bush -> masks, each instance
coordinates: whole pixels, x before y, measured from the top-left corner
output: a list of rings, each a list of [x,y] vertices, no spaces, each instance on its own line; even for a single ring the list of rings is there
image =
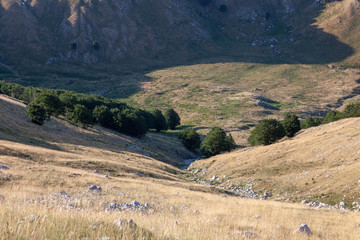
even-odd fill
[[[293,137],[295,134],[296,133],[301,130],[300,123],[300,122],[298,118],[295,114],[287,114],[284,119],[282,123],[285,131],[286,136],[291,137]]]
[[[360,102],[358,103],[354,103],[350,104],[345,107],[344,113],[346,116],[347,117],[360,117]]]
[[[218,127],[213,127],[210,131],[205,138],[201,145],[200,149],[204,154],[207,157],[213,156],[226,151],[230,151],[235,148],[235,144],[233,139],[231,135],[227,136],[224,130]]]
[[[75,105],[73,110],[71,114],[71,121],[76,122],[74,123],[79,123],[83,126],[85,126],[87,124],[93,123],[92,122],[93,117],[91,111],[83,105],[79,104],[78,104],[76,105]]]
[[[145,135],[148,130],[147,126],[146,121],[143,117],[138,115],[134,110],[128,109],[124,109],[126,110],[121,111],[121,113],[116,113],[118,114],[114,116],[115,121],[118,126],[118,130],[123,133],[126,134],[136,137],[140,137],[144,135]]]
[[[188,149],[192,151],[194,151],[200,147],[201,141],[200,136],[194,129],[190,128],[183,130],[178,133],[178,137],[184,146]]]
[[[226,12],[227,10],[227,6],[225,4],[221,4],[220,6],[219,4],[219,11],[222,12]]]
[[[248,141],[252,146],[263,145],[267,145],[271,144],[285,136],[285,131],[283,125],[278,121],[274,119],[265,119],[260,122],[251,133],[251,135],[248,140]]]
[[[211,0],[198,0],[199,4],[203,6],[207,6],[213,1]]]
[[[161,111],[160,110],[156,110],[152,112],[153,118],[154,119],[153,126],[151,126],[151,128],[156,129],[157,132],[160,132],[162,130],[167,130],[167,127],[166,120]]]
[[[33,101],[38,104],[43,106],[48,116],[57,116],[64,113],[64,108],[62,103],[58,96],[57,97],[54,93],[48,92],[41,92]]]
[[[322,124],[324,124],[336,121],[344,118],[345,116],[344,114],[338,111],[332,110],[331,112],[330,110],[324,118],[323,117]]]
[[[100,124],[101,126],[109,128],[112,128],[113,124],[113,115],[109,108],[107,106],[103,105],[99,106],[96,106],[93,111],[93,115],[95,122],[101,123]]]
[[[39,125],[43,125],[45,120],[48,120],[50,116],[48,115],[47,114],[45,108],[41,105],[34,102],[31,102],[27,107],[27,115],[32,118],[32,122]]]
[[[100,49],[100,45],[98,41],[94,41],[92,42],[92,46],[95,50],[99,50]]]
[[[300,123],[301,124],[301,128],[304,129],[312,127],[321,125],[322,120],[321,118],[307,117],[305,120]]]
[[[172,109],[167,109],[169,110],[165,111],[164,116],[165,117],[168,128],[171,128],[169,129],[173,130],[177,127],[176,126],[180,125],[180,118],[178,114]]]

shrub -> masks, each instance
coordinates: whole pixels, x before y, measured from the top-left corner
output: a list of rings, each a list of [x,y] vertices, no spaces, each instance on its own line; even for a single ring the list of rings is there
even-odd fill
[[[222,12],[226,12],[227,10],[227,6],[225,4],[221,4],[220,6],[219,4],[219,11]]]
[[[78,45],[76,42],[72,42],[74,43],[70,43],[72,44],[70,45],[72,50],[76,50]]]
[[[282,123],[285,131],[286,136],[291,137],[293,137],[295,134],[296,133],[301,130],[300,123],[300,122],[298,118],[295,114],[287,114],[284,119]]]
[[[34,102],[31,102],[27,107],[27,115],[32,118],[32,122],[39,125],[43,125],[45,120],[48,120],[50,116],[48,115],[47,114],[45,108],[41,105]]]
[[[347,117],[360,117],[360,102],[358,103],[354,103],[350,104],[345,107],[344,113],[346,116]]]
[[[178,133],[178,137],[184,146],[188,149],[192,151],[194,151],[200,147],[201,141],[200,136],[194,129],[190,128],[183,130]]]
[[[248,140],[248,141],[252,146],[263,145],[267,145],[271,144],[285,136],[285,131],[283,125],[278,121],[274,119],[265,119],[260,122],[251,133],[251,135]]]
[[[233,139],[231,135],[227,136],[224,130],[218,127],[213,127],[210,131],[205,138],[201,145],[200,149],[204,154],[207,157],[213,156],[226,151],[230,151],[235,148],[235,144]]]
[[[301,128],[304,129],[312,127],[321,125],[322,119],[320,118],[311,117],[307,117],[305,120],[300,123],[301,124]]]
[[[87,124],[93,123],[92,122],[93,117],[91,111],[83,105],[79,104],[78,104],[76,105],[75,105],[73,110],[71,114],[71,120],[76,123],[80,123],[83,127],[84,126]]]
[[[178,114],[172,109],[167,109],[169,110],[165,111],[164,116],[165,117],[168,128],[171,128],[169,129],[173,130],[177,127],[176,126],[180,125],[180,118]]]
[[[100,49],[100,45],[98,41],[93,41],[92,44],[93,49],[98,50]]]
[[[324,118],[323,117],[322,124],[324,124],[336,121],[344,118],[345,116],[344,114],[338,111],[334,110],[331,111],[330,110]]]
[[[207,6],[213,1],[211,0],[198,0],[199,4],[203,6]]]
[[[160,110],[156,110],[152,112],[153,117],[154,121],[153,126],[150,128],[156,129],[157,132],[160,132],[162,130],[167,130],[167,127],[166,120],[161,111]]]

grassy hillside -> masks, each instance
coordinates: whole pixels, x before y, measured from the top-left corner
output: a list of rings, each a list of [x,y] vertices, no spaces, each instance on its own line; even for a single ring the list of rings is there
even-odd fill
[[[100,129],[80,129],[61,120],[54,119],[40,128],[25,118],[23,104],[2,96],[0,113],[0,165],[9,167],[0,169],[1,182],[0,211],[0,235],[2,239],[44,239],[80,239],[86,237],[90,239],[99,239],[103,237],[115,239],[246,239],[251,236],[263,239],[304,239],[304,235],[293,231],[302,223],[306,222],[312,230],[312,239],[359,239],[360,233],[357,224],[360,220],[359,214],[346,211],[312,209],[302,205],[235,198],[223,190],[214,187],[198,185],[187,181],[182,171],[151,157],[129,150],[126,144],[134,140]],[[110,209],[111,204],[129,203],[134,200],[138,201],[140,205],[147,203],[146,208],[128,207],[121,211]],[[138,227],[128,225],[118,226],[113,221],[120,218],[128,221],[132,219]],[[87,190],[92,183],[103,188],[101,192]],[[342,123],[345,129],[352,127],[351,120]],[[142,146],[140,142],[131,142],[135,145]],[[157,150],[157,154],[162,155],[161,150]],[[134,174],[135,171],[146,175]],[[176,150],[169,150],[168,155]]]
[[[285,139],[273,145],[241,149],[230,153],[195,162],[189,167],[193,170],[202,169],[198,173],[205,181],[215,175],[220,178],[218,183],[226,188],[230,186],[243,186],[250,184],[255,191],[263,192],[267,191],[273,194],[273,198],[288,199],[299,202],[305,199],[316,200],[327,203],[334,204],[344,201],[349,206],[359,200],[359,183],[360,175],[358,171],[360,158],[360,149],[359,145],[360,135],[360,118],[350,118],[302,131],[290,140]]]
[[[293,112],[303,117],[310,115],[315,115],[333,108],[339,107],[346,98],[356,98],[359,93],[359,69],[339,69],[335,66],[311,65],[294,65],[286,64],[270,65],[262,64],[229,62],[231,63],[211,63],[177,67],[154,71],[146,75],[141,84],[135,81],[125,81],[142,90],[128,98],[127,102],[146,107],[164,108],[168,106],[176,106],[176,110],[181,114],[182,124],[194,126],[200,130],[215,126],[221,126],[232,133],[238,144],[243,145],[247,144],[246,140],[249,135],[250,128],[260,120],[268,117],[281,118],[288,112]],[[120,84],[109,92],[109,96],[121,95],[124,89],[124,85]]]

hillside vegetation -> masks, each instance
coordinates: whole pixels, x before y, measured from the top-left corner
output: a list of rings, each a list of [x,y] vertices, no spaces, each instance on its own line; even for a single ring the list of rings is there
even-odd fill
[[[311,209],[307,206],[269,201],[251,200],[236,198],[221,188],[200,185],[186,181],[186,173],[158,160],[163,155],[163,162],[167,159],[166,155],[177,151],[172,149],[162,152],[160,142],[156,140],[156,148],[151,150],[154,157],[145,156],[142,150],[134,150],[128,145],[152,148],[152,143],[145,139],[147,143],[127,137],[99,128],[84,129],[74,126],[63,120],[55,119],[41,127],[34,124],[24,116],[24,105],[7,97],[1,96],[0,143],[0,165],[8,168],[1,168],[0,225],[0,234],[3,239],[17,239],[21,238],[44,239],[80,238],[98,239],[107,237],[113,239],[246,239],[250,236],[263,239],[304,239],[304,234],[293,232],[301,223],[306,222],[312,230],[311,239],[358,239],[360,235],[358,224],[360,220],[358,214],[346,211]],[[354,122],[359,119],[349,119],[335,124],[340,128],[339,135],[343,132],[354,131]],[[102,191],[88,189],[91,184],[101,187]],[[121,205],[123,210],[114,209],[115,204]],[[338,182],[346,183],[347,179],[338,178]],[[311,130],[314,134],[327,129]],[[136,225],[124,223],[132,219]],[[295,141],[300,141],[300,134]],[[165,138],[167,143],[171,140]],[[117,221],[121,217],[122,222]]]
[[[215,183],[227,189],[236,186],[242,187],[247,186],[262,193],[270,191],[275,198],[292,201],[315,200],[334,205],[342,201],[349,205],[360,200],[359,189],[359,183],[360,175],[358,171],[360,158],[360,149],[359,145],[360,137],[360,118],[349,118],[317,127],[302,130],[293,139],[285,139],[272,145],[240,149],[228,154],[224,154],[207,159],[196,161],[190,166],[191,170],[199,169],[193,177],[198,180],[202,179],[207,181],[215,175],[219,180]]]

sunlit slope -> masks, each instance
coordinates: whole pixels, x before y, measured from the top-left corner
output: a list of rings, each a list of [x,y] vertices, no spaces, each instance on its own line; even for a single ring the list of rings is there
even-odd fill
[[[272,145],[241,149],[228,154],[219,155],[208,159],[197,161],[191,165],[190,169],[208,170],[202,179],[208,179],[215,175],[220,178],[220,183],[225,186],[236,185],[243,186],[250,183],[256,191],[269,191],[277,198],[288,199],[299,201],[306,199],[315,199],[334,204],[344,200],[350,204],[354,201],[358,201],[360,186],[359,182],[360,176],[359,168],[360,164],[360,118],[351,118],[304,130],[299,133],[292,139],[286,139]]]

